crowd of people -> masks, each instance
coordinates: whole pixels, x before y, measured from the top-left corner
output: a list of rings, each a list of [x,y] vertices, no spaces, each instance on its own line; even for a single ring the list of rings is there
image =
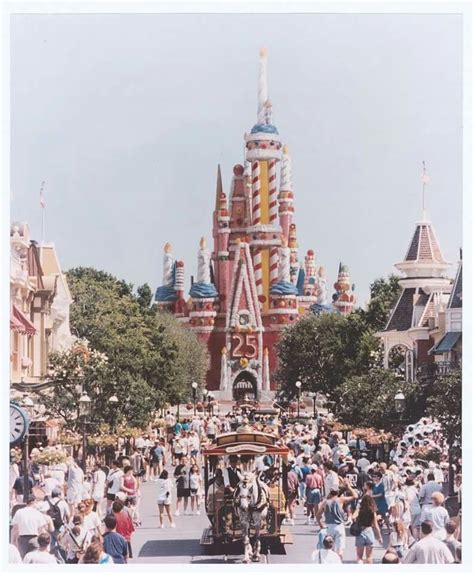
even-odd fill
[[[322,415],[304,422],[291,422],[276,414],[262,416],[250,421],[242,410],[235,410],[225,415],[197,415],[178,422],[174,414],[167,412],[159,426],[135,439],[126,452],[123,441],[115,450],[115,459],[107,466],[101,456],[89,456],[85,473],[79,460],[69,459],[63,463],[43,467],[35,463],[35,451],[31,453],[27,481],[21,474],[21,465],[12,461],[10,468],[11,532],[10,561],[29,563],[125,563],[133,558],[132,541],[135,530],[141,526],[140,505],[143,483],[155,483],[159,528],[175,527],[180,515],[201,514],[204,501],[203,465],[202,450],[220,434],[244,427],[278,434],[279,444],[289,447],[283,486],[286,516],[284,523],[290,529],[303,515],[306,525],[314,527],[315,549],[310,559],[318,563],[343,562],[348,537],[354,539],[357,563],[372,563],[376,542],[385,548],[382,563],[444,563],[461,562],[461,530],[460,511],[450,515],[444,504],[449,491],[447,455],[440,446],[440,463],[414,458],[413,441],[431,440],[435,445],[442,445],[438,430],[428,418],[411,427],[391,451],[388,460],[383,460],[362,441],[332,430],[330,417]],[[244,468],[239,456],[233,456],[223,463],[222,474],[223,489],[231,493],[240,479]],[[261,474],[272,473],[273,459],[258,455],[253,461],[253,470]],[[458,461],[456,488],[459,508],[461,500],[460,461]],[[24,482],[28,482],[28,494],[24,496]]]

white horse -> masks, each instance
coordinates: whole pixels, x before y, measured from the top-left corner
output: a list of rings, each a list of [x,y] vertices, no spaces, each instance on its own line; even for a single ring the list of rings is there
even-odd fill
[[[266,517],[268,512],[269,502],[269,491],[267,485],[262,482],[256,475],[250,472],[246,472],[237,486],[234,495],[234,506],[237,512],[242,532],[244,544],[244,562],[259,561],[260,551],[261,546],[259,537],[262,524]],[[253,547],[251,542],[250,535],[251,528],[255,531],[254,538],[255,541]]]

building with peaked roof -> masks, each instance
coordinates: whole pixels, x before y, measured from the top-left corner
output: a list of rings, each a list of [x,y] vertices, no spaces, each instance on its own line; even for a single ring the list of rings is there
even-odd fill
[[[192,281],[189,301],[184,299],[184,262],[173,260],[170,244],[166,243],[163,264],[163,283],[156,291],[154,302],[159,310],[170,312],[187,324],[207,346],[210,360],[206,383],[209,390],[218,391],[221,399],[251,397],[270,398],[277,385],[273,377],[277,367],[276,345],[284,328],[296,322],[305,312],[326,312],[351,313],[355,300],[347,266],[340,266],[332,303],[327,302],[327,281],[324,268],[317,265],[314,251],[309,249],[303,261],[299,262],[296,224],[294,220],[294,195],[290,154],[274,122],[272,104],[268,98],[266,50],[261,50],[259,64],[257,121],[245,138],[245,162],[234,166],[229,196],[224,191],[220,166],[217,171],[216,201],[213,216],[213,251],[209,250],[203,238],[200,243],[198,254],[198,269],[196,281]]]
[[[437,370],[448,371],[453,368],[460,368],[462,363],[462,257],[462,250],[454,283],[444,316],[444,320],[441,324],[441,328],[442,336],[430,350],[429,354],[433,356]]]
[[[36,242],[30,239],[28,225],[24,223],[15,223],[11,225],[10,236],[11,253],[10,262],[10,375],[11,383],[38,383],[46,377],[48,366],[48,356],[51,351],[68,349],[73,339],[69,329],[69,308],[72,300],[65,277],[61,270],[54,246],[50,245],[39,246]]]
[[[424,213],[422,220],[417,223],[403,261],[394,266],[405,275],[399,281],[403,290],[389,318],[385,329],[377,335],[382,339],[384,348],[384,368],[397,366],[404,373],[406,380],[413,380],[416,368],[434,361],[429,351],[440,338],[444,320],[445,310],[448,304],[452,288],[452,281],[444,275],[451,264],[444,259],[433,226]]]

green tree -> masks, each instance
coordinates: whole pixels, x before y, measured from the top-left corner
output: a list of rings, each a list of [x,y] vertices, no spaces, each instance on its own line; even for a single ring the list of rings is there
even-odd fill
[[[137,301],[141,307],[148,309],[150,307],[153,297],[153,293],[149,285],[146,283],[137,288]]]
[[[47,414],[62,421],[66,428],[78,430],[80,423],[79,416],[79,400],[84,390],[92,398],[91,405],[91,418],[99,423],[104,420],[104,414],[102,406],[97,398],[101,395],[103,389],[107,387],[109,375],[109,366],[107,356],[95,350],[91,349],[86,339],[78,339],[70,349],[64,352],[52,352],[49,357],[49,363],[50,377],[56,381],[54,385],[37,393],[39,401],[45,408]]]
[[[395,396],[400,389],[405,397],[405,411],[402,418],[415,422],[419,418],[419,414],[416,410],[416,401],[420,392],[415,384],[408,384],[391,371],[379,368],[373,368],[366,373],[346,378],[339,390],[339,398],[336,404],[336,412],[339,419],[344,423],[356,426],[373,427],[385,429],[400,425],[397,421],[400,417],[395,408]]]
[[[388,320],[391,311],[394,307],[402,291],[399,281],[399,277],[392,274],[387,278],[377,278],[370,286],[370,300],[363,314],[368,327],[374,331],[379,331],[384,328]]]
[[[379,343],[367,330],[366,324],[360,314],[354,313],[347,316],[336,314],[307,315],[295,325],[285,330],[277,345],[279,360],[277,375],[281,390],[290,398],[296,394],[295,382],[300,379],[303,384],[302,391],[318,391],[327,395],[333,400],[337,399],[339,387],[347,377],[371,366],[371,353],[378,348]]]
[[[461,370],[455,370],[446,375],[438,376],[434,381],[431,395],[427,400],[427,412],[429,416],[439,421],[441,425],[442,433],[448,444],[452,446],[456,444],[460,446],[462,437],[462,375]]]
[[[187,330],[173,317],[150,309],[148,302],[151,291],[147,285],[141,286],[133,295],[133,286],[117,279],[108,273],[89,268],[75,268],[66,273],[74,303],[71,307],[71,328],[76,335],[89,341],[91,348],[107,355],[109,363],[107,384],[103,384],[103,395],[102,408],[109,418],[126,419],[134,424],[151,418],[154,410],[168,402],[175,402],[189,391],[192,379],[202,384],[205,375],[207,358],[205,350],[194,334]],[[114,412],[105,400],[114,393],[119,399]]]

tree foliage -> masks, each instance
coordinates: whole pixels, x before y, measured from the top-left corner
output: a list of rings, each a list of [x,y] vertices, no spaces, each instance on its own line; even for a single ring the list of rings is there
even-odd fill
[[[392,274],[387,278],[377,278],[370,286],[370,299],[366,310],[363,311],[364,319],[368,327],[374,331],[379,331],[384,328],[388,320],[391,311],[394,307],[401,293],[402,289],[399,283],[399,277]]]
[[[462,375],[461,370],[455,370],[447,375],[439,376],[434,381],[432,395],[427,399],[428,409],[428,415],[440,422],[443,435],[450,446],[456,444],[461,446],[462,432]]]
[[[296,394],[295,382],[300,379],[303,384],[302,391],[322,392],[332,400],[337,399],[339,388],[347,377],[358,373],[372,365],[373,353],[377,351],[380,342],[368,331],[360,314],[354,313],[347,316],[335,314],[308,315],[293,326],[285,330],[277,346],[279,357],[279,365],[277,376],[282,391],[290,398]]]
[[[366,389],[367,393],[363,392],[363,412],[372,422],[384,420],[381,414],[384,404],[377,390],[377,385],[388,386],[394,381],[394,374],[381,370],[383,357],[381,341],[375,336],[376,332],[382,330],[386,324],[390,313],[398,298],[401,290],[397,276],[391,275],[387,279],[379,278],[371,284],[371,298],[366,309],[357,309],[347,316],[335,314],[308,315],[292,326],[285,330],[277,346],[279,358],[279,364],[277,376],[282,394],[288,398],[294,397],[296,393],[295,381],[302,380],[302,391],[322,392],[335,402],[336,414],[340,409],[342,393],[359,405],[360,392],[356,389]],[[340,415],[356,422],[357,416],[351,417],[347,408]],[[388,392],[388,388],[384,392],[387,397],[395,396],[397,390]]]
[[[336,405],[336,411],[339,419],[345,423],[357,426],[384,428],[392,427],[400,417],[395,408],[395,396],[399,390],[402,390],[405,397],[405,411],[402,419],[415,422],[419,417],[417,412],[413,410],[419,390],[415,384],[408,384],[391,371],[379,368],[373,368],[365,373],[347,378],[339,389],[339,399]]]
[[[74,385],[73,381],[81,380],[94,403],[94,421],[99,422],[115,422],[125,419],[133,426],[145,425],[153,416],[154,411],[168,402],[175,403],[189,395],[192,380],[203,383],[207,366],[207,356],[204,348],[195,335],[184,327],[173,317],[150,309],[151,289],[146,284],[138,288],[135,296],[132,285],[117,279],[108,273],[90,268],[76,268],[67,272],[68,282],[74,302],[71,308],[70,320],[72,332],[81,339],[87,340],[91,348],[107,357],[107,367],[94,382],[78,376],[67,352],[61,356],[51,356],[51,362],[61,366],[65,373],[64,377],[57,377],[54,392],[57,396]],[[71,400],[71,404],[77,404],[78,396],[69,394],[69,390],[65,393]],[[113,394],[120,400],[115,406],[107,401]]]

